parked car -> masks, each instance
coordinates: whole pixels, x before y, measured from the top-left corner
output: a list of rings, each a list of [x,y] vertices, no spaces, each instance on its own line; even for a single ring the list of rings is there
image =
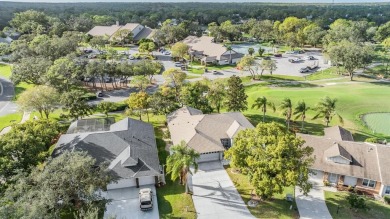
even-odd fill
[[[104,78],[104,82],[106,83],[110,83],[114,80],[110,77],[106,77],[108,78]]]
[[[92,54],[88,55],[89,60],[90,59],[93,59],[97,57],[97,55],[95,54]]]
[[[174,65],[175,63],[175,67],[181,67],[183,65],[179,62],[175,62]]]
[[[306,73],[310,71],[310,69],[306,67],[304,67],[300,69],[299,72],[302,73]]]
[[[308,60],[315,60],[315,57],[313,56],[307,56],[303,59]]]
[[[219,74],[218,73],[216,70],[212,70],[212,74],[215,75]]]
[[[279,54],[274,54],[274,57],[282,57],[282,54],[278,53]]]
[[[298,54],[302,54],[306,52],[303,50],[298,50],[296,51]]]
[[[92,53],[94,51],[90,49],[86,49],[85,48],[84,53]]]
[[[104,95],[103,91],[98,91],[97,93],[96,91],[96,96],[99,97],[103,97]]]
[[[130,55],[129,58],[130,60],[134,60],[136,58],[134,56]]]
[[[301,61],[301,59],[297,58],[291,58],[293,59],[288,59],[288,61],[292,63],[296,63]]]
[[[285,54],[295,54],[294,51],[286,51]]]
[[[153,193],[151,189],[149,188],[142,188],[144,189],[140,189],[139,194],[140,208],[142,211],[147,210],[151,210],[153,207],[152,193]]]
[[[271,60],[271,57],[270,56],[266,56],[262,58],[265,60]]]
[[[168,51],[166,51],[165,50],[164,55],[170,55],[172,54]]]

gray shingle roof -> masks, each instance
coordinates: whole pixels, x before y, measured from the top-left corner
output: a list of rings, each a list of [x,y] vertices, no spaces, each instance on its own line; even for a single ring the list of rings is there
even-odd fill
[[[335,144],[326,150],[325,149],[324,156],[328,158],[329,157],[333,157],[340,156],[352,162],[352,157],[344,147],[340,146],[340,144],[336,143]]]
[[[312,166],[313,169],[320,170],[327,172],[349,176],[360,178],[372,179],[383,183],[384,184],[390,185],[390,173],[387,169],[390,164],[390,147],[382,145],[369,143],[346,141],[338,141],[335,145],[335,140],[322,136],[316,136],[304,134],[296,134],[306,142],[305,145],[314,148],[313,156],[316,160]],[[344,152],[348,153],[352,161],[349,165],[336,163],[326,159],[328,154],[343,154],[347,156]],[[332,152],[338,150],[341,151],[334,153]]]
[[[204,114],[199,110],[186,106],[168,115],[168,127],[171,135],[171,139],[174,145],[178,144],[183,140],[188,144],[186,145],[201,153],[216,152],[226,150],[222,144],[221,139],[229,139],[234,138],[238,131],[248,128],[253,128],[253,126],[240,112],[233,112],[218,114]]]
[[[134,35],[134,40],[138,41],[142,39],[146,39],[151,37],[154,31],[154,30],[148,27],[144,27],[135,37]]]
[[[112,124],[109,131],[79,133],[71,134],[65,134],[61,136],[57,144],[54,153],[54,157],[65,150],[74,150],[87,151],[89,155],[95,158],[98,163],[105,162],[111,163],[109,167],[118,178],[129,178],[141,176],[156,176],[160,174],[157,148],[155,138],[154,130],[152,125],[144,122],[127,118],[116,123]]]
[[[188,45],[192,51],[205,56],[210,57],[206,59],[213,59],[213,57],[217,60],[224,60],[226,57],[227,48],[223,45],[222,44],[214,43],[214,39],[213,37],[205,36],[198,37],[194,36],[189,36],[182,41],[182,42]],[[243,56],[243,54],[241,54],[233,50],[231,51],[232,55],[232,58],[239,58]],[[230,56],[230,52],[228,52],[229,54],[229,58]]]
[[[339,126],[335,126],[327,128],[324,129],[325,137],[333,139],[339,141],[354,141],[353,137],[351,132]]]

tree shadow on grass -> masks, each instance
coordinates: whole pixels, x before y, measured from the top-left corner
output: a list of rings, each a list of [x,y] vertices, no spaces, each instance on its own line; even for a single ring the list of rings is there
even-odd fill
[[[304,130],[301,130],[301,121],[291,121],[290,126],[291,130],[292,130],[299,133],[304,133],[316,135],[323,135],[323,131],[325,127],[326,129],[325,125],[313,123],[311,123],[310,120],[304,122]],[[247,114],[245,115],[251,123],[255,126],[261,122],[263,121],[263,116],[259,114]],[[267,116],[266,114],[265,119],[265,123],[271,122],[275,122],[284,126],[286,126],[285,118],[281,118],[272,116]]]
[[[369,82],[370,84],[382,86],[390,87],[390,82],[376,81],[371,81],[373,82]]]
[[[167,175],[166,178],[166,185],[163,186],[159,188],[157,188],[157,195],[159,210],[160,218],[164,219],[173,218],[186,218],[183,216],[173,216],[173,212],[174,212],[173,208],[178,208],[179,205],[179,207],[183,204],[182,195],[190,196],[187,194],[185,194],[185,190],[184,186],[179,184],[178,180],[174,182],[169,177],[171,176]],[[182,210],[182,214],[185,214],[186,210],[184,207]],[[170,196],[170,200],[169,200],[165,197]],[[172,196],[178,196],[174,198]],[[190,198],[191,200],[191,197],[187,197]]]

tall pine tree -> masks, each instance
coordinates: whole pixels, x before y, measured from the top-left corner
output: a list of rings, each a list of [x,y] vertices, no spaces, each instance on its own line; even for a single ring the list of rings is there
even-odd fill
[[[230,111],[243,111],[247,109],[247,105],[248,105],[247,101],[247,97],[249,97],[245,94],[245,90],[241,79],[237,76],[234,75],[229,78],[227,87],[227,91],[226,100],[227,98],[226,104],[229,112]]]

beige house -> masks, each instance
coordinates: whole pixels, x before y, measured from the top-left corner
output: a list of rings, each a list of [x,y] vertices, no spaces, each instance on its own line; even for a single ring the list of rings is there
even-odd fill
[[[106,36],[111,40],[115,39],[115,33],[121,30],[128,30],[132,32],[134,41],[138,41],[145,38],[151,38],[152,34],[154,30],[150,28],[137,23],[128,23],[124,25],[119,25],[119,24],[118,20],[115,25],[107,26],[96,26],[91,29],[87,34],[91,35],[92,36]]]
[[[248,128],[253,128],[253,125],[239,112],[232,112],[217,114],[203,114],[202,111],[189,107],[185,106],[173,112],[167,116],[168,127],[170,132],[171,138],[173,145],[181,144],[181,141],[185,141],[188,147],[192,148],[196,151],[201,154],[198,162],[202,162],[223,160],[223,152],[234,144],[234,138],[239,131]]]
[[[335,186],[351,186],[363,191],[373,194],[381,196],[386,194],[390,194],[390,171],[387,169],[390,165],[390,146],[363,142],[355,142],[350,132],[342,127],[337,126],[326,128],[324,136],[316,136],[304,134],[296,134],[306,141],[306,145],[314,148],[314,153],[315,161],[312,168],[315,173],[312,178],[322,182],[326,181]]]
[[[232,50],[228,51],[226,47],[220,44],[214,42],[214,37],[203,36],[199,37],[193,36],[189,36],[182,41],[182,42],[186,44],[190,47],[189,54],[195,59],[200,61],[205,64],[211,63],[220,65],[233,64],[237,63],[245,55]]]

